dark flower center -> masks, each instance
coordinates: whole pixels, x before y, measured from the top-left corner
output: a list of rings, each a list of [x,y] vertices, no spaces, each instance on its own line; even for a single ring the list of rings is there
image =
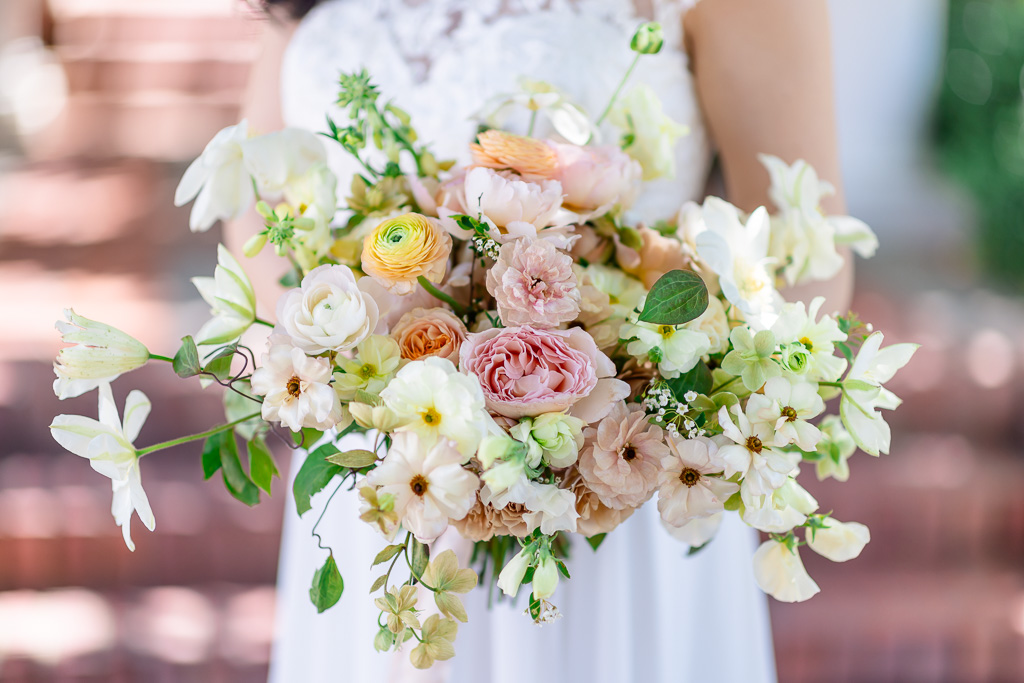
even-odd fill
[[[286,387],[288,394],[294,397],[298,397],[301,392],[301,380],[297,376],[293,376],[287,383]]]
[[[798,416],[796,411],[794,408],[787,406],[782,409],[781,414],[782,416],[786,417],[788,422],[792,422],[796,420]]]
[[[689,488],[695,486],[699,481],[702,475],[697,470],[687,467],[681,473],[679,479],[683,483]]]
[[[634,460],[638,455],[635,447],[631,444],[625,446],[622,451],[622,455],[623,459],[629,462]]]
[[[418,496],[424,496],[428,489],[429,484],[426,478],[419,474],[416,474],[410,482],[410,489]]]
[[[746,447],[751,451],[758,453],[762,452],[763,447],[763,443],[758,437],[754,436],[750,436],[746,441]]]

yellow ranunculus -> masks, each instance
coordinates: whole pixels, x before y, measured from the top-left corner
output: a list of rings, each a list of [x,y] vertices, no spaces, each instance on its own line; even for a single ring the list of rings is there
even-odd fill
[[[410,294],[415,288],[418,277],[422,276],[432,283],[438,283],[443,279],[452,245],[452,238],[435,219],[413,213],[408,213],[382,222],[363,240],[362,270],[391,292],[400,295]]]

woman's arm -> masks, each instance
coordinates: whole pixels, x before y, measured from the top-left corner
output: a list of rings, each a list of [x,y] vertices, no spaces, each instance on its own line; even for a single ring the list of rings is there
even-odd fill
[[[268,18],[263,21],[260,54],[251,69],[248,87],[242,108],[242,117],[248,119],[250,130],[259,133],[267,133],[284,127],[280,102],[280,73],[283,54],[295,28],[294,22],[286,19]],[[237,257],[253,284],[260,309],[260,318],[274,321],[274,308],[281,291],[277,281],[286,268],[283,260],[275,255],[273,249],[268,246],[255,258],[247,258],[241,253],[247,239],[264,228],[262,221],[254,209],[239,220],[226,223],[224,227],[224,237],[227,248]]]
[[[803,158],[837,188],[837,194],[822,201],[828,213],[844,213],[836,132],[828,9],[824,0],[701,0],[685,17],[684,27],[701,105],[720,156],[729,200],[746,211],[768,203],[769,175],[756,156],[761,153],[772,154],[790,163]],[[846,311],[852,297],[853,279],[852,257],[846,252],[846,265],[832,281],[807,284],[782,293],[787,300],[808,299],[816,295],[827,296],[826,310]]]

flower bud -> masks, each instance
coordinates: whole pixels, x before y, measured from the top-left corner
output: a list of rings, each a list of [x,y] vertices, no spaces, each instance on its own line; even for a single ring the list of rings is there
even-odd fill
[[[150,358],[148,349],[133,337],[111,326],[75,314],[73,310],[67,308],[64,312],[66,321],[57,321],[56,326],[62,336],[62,341],[72,345],[59,351],[54,367],[57,378],[53,386],[55,394],[62,399],[78,396],[100,385],[114,380],[121,374],[143,366]]]
[[[762,590],[781,602],[799,602],[807,600],[821,590],[808,574],[801,561],[798,550],[795,545],[791,550],[787,545],[774,540],[763,542],[754,555],[753,560],[755,580]]]
[[[527,554],[524,548],[505,565],[498,577],[497,586],[507,595],[514,598],[517,594],[526,572],[530,565],[533,559],[532,554]]]
[[[785,344],[781,346],[781,361],[783,366],[789,371],[795,374],[803,374],[809,369],[811,354],[802,343],[794,343],[792,344]]]
[[[541,561],[534,574],[532,583],[534,597],[540,600],[549,598],[553,595],[557,587],[559,580],[558,570],[554,558],[549,555]]]
[[[243,246],[243,252],[246,257],[252,258],[258,255],[267,242],[268,238],[266,233],[262,232],[252,236]]]
[[[828,519],[823,522],[829,526],[819,529],[808,529],[806,533],[807,544],[817,553],[835,562],[842,562],[856,558],[870,540],[870,531],[865,525],[855,522],[844,523],[834,519]]]
[[[510,460],[516,448],[516,442],[504,435],[499,435],[489,434],[482,439],[476,457],[485,469],[491,468],[496,460]]]
[[[632,50],[640,54],[655,54],[661,51],[664,41],[663,30],[660,24],[656,22],[648,22],[641,25],[634,34],[631,40],[630,47]]]

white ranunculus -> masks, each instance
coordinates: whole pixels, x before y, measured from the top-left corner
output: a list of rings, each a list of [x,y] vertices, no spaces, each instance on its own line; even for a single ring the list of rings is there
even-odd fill
[[[790,549],[785,545],[774,540],[763,542],[754,555],[753,560],[755,579],[761,590],[782,602],[802,602],[812,597],[821,590],[807,573],[803,565],[797,548]]]
[[[533,559],[532,554],[527,554],[524,548],[508,562],[500,573],[498,578],[497,585],[503,592],[507,596],[514,598],[517,594],[525,575],[531,564]]]
[[[689,128],[676,122],[665,113],[661,100],[650,86],[642,84],[634,87],[621,99],[608,118],[611,123],[623,130],[629,142],[623,149],[640,163],[643,169],[643,179],[672,178],[676,176],[676,145],[678,140],[689,133]]]
[[[378,494],[390,494],[394,496],[394,510],[404,526],[422,543],[432,542],[446,530],[450,520],[461,520],[475,504],[480,483],[476,475],[461,466],[462,456],[452,442],[442,438],[428,447],[415,433],[400,432],[393,435],[392,445],[384,459],[365,479],[368,486],[378,487]]]
[[[891,435],[889,427],[878,409],[892,410],[899,406],[901,400],[894,394],[883,387],[910,359],[920,345],[908,343],[895,344],[882,349],[883,334],[876,331],[864,341],[845,379],[840,407],[840,413],[844,425],[858,446],[867,453],[877,456],[881,453],[888,453]]]
[[[806,540],[809,547],[819,554],[835,562],[843,562],[856,558],[870,540],[870,533],[868,527],[856,522],[843,522],[830,518],[824,521],[829,526],[824,529],[806,529]]]
[[[53,384],[54,394],[61,399],[76,397],[115,379],[121,374],[145,365],[151,355],[148,350],[140,341],[113,327],[78,315],[71,309],[64,309],[65,321],[56,321],[56,327],[61,334],[63,343],[73,345],[61,349],[54,364],[54,371],[57,378]]]
[[[753,212],[744,226],[737,208],[720,199],[710,196],[703,204],[703,216],[706,229],[696,237],[698,257],[717,275],[723,295],[741,310],[749,323],[762,327],[771,327],[783,302],[775,287],[774,269],[776,263],[768,254],[770,224],[767,211],[762,207]]]
[[[122,528],[123,538],[130,551],[136,549],[130,534],[130,521],[133,512],[137,512],[141,521],[151,532],[155,527],[155,518],[142,485],[137,452],[133,444],[151,409],[151,404],[145,394],[137,390],[130,392],[126,400],[123,420],[119,417],[109,384],[105,383],[99,386],[99,421],[76,415],[58,415],[50,426],[51,434],[60,445],[76,455],[88,458],[93,469],[111,479],[113,495],[112,513],[117,524]]]
[[[339,352],[353,348],[375,330],[379,315],[375,299],[356,280],[350,267],[338,265],[322,265],[309,272],[303,279],[300,286],[283,294],[277,303],[277,319],[296,346],[309,354],[318,354],[329,351]]]
[[[524,418],[510,430],[511,435],[527,445],[531,456],[537,451],[537,462],[530,465],[536,467],[542,457],[544,462],[555,468],[567,468],[576,462],[579,450],[583,444],[582,431],[585,423],[578,418],[562,413],[546,413],[532,418]]]
[[[243,158],[243,144],[248,138],[248,123],[244,119],[239,124],[225,128],[218,132],[208,144],[202,153],[186,170],[176,190],[174,201],[176,206],[181,206],[195,198],[189,224],[193,232],[207,231],[216,221],[239,218],[256,200],[251,177]]]
[[[218,244],[218,264],[215,269],[214,277],[193,277],[192,281],[202,297],[212,308],[211,313],[213,318],[204,325],[197,334],[195,340],[197,344],[215,345],[229,343],[239,338],[253,323],[256,317],[255,307],[256,301],[252,284],[237,261],[222,244]]]
[[[336,427],[345,415],[336,392],[330,385],[332,371],[329,359],[309,357],[301,349],[284,344],[273,344],[262,357],[262,366],[254,372],[251,381],[253,392],[264,397],[262,405],[262,417],[268,421],[280,422],[296,433],[304,428],[324,430]]]
[[[557,587],[559,580],[559,575],[556,562],[552,556],[548,555],[541,560],[536,569],[532,580],[533,596],[539,600],[544,600],[551,597],[554,593]]]
[[[536,482],[530,482],[530,495],[521,501],[528,510],[523,516],[531,531],[539,527],[544,535],[550,535],[560,531],[576,532],[579,514],[576,508],[576,497],[571,491],[559,488],[553,484],[543,484]]]
[[[456,441],[465,461],[473,456],[493,421],[486,412],[482,390],[478,381],[473,377],[460,373],[450,360],[438,357],[428,357],[407,363],[389,383],[379,396],[400,421],[399,431],[411,431],[417,433],[426,444],[440,437]]]

